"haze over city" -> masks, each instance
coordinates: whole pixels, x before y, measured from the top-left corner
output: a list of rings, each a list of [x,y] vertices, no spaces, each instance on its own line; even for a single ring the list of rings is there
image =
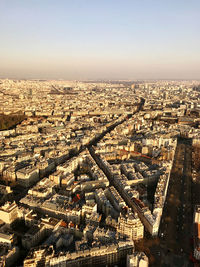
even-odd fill
[[[90,0],[61,1],[46,0],[12,1],[0,0],[0,25],[1,39],[0,62],[0,78],[26,78],[82,80],[93,79],[200,79],[200,55],[199,51],[200,41],[199,29],[200,25],[199,14],[200,4],[198,0],[185,1],[175,0],[164,1],[152,0],[133,1],[111,0],[94,1]]]

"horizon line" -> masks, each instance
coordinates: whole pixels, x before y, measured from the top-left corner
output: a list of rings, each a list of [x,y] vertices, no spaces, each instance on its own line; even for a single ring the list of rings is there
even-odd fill
[[[84,82],[93,82],[98,81],[96,82],[103,81],[110,82],[119,81],[123,82],[142,81],[200,81],[200,78],[134,78],[129,79],[131,78],[122,79],[124,78],[114,79],[102,78],[90,79],[92,78],[84,79],[74,79],[56,78],[36,78],[38,77],[32,78],[26,78],[22,77],[20,78],[8,77],[4,77],[0,76],[0,79],[3,80],[17,80],[42,81],[65,81]]]

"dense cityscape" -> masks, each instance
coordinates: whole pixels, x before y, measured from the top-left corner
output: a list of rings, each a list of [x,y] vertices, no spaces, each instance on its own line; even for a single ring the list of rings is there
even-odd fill
[[[200,90],[198,81],[171,81],[167,80],[149,81],[130,80],[110,81],[21,80],[2,79],[0,83],[0,195],[0,266],[128,266],[198,266],[200,258],[200,136]]]

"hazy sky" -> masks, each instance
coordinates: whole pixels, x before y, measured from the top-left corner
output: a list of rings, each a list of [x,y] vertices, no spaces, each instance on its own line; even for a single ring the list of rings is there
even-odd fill
[[[0,77],[18,78],[77,79],[154,79],[158,78],[169,79],[200,79],[200,0],[0,0]]]

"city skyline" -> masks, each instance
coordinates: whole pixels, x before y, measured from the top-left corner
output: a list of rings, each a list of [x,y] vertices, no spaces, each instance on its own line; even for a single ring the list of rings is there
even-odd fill
[[[89,1],[61,1],[57,2],[49,1],[1,1],[0,6],[1,13],[0,20],[1,43],[0,60],[0,78],[31,79],[53,79],[78,80],[109,79],[114,80],[125,79],[200,79],[200,57],[199,50],[200,38],[197,33],[200,26],[198,18],[200,3],[196,1],[169,1],[165,3],[160,3],[156,0],[139,2],[135,1],[105,1],[97,2]]]
[[[192,262],[198,265],[200,258],[200,129],[200,87],[198,81],[175,81],[101,82],[26,80],[0,79],[0,195],[0,214],[1,222],[0,233],[1,249],[0,264],[7,266],[21,266],[28,267],[40,264],[44,266],[98,266],[113,265],[132,267],[140,265],[146,266],[189,266]]]

